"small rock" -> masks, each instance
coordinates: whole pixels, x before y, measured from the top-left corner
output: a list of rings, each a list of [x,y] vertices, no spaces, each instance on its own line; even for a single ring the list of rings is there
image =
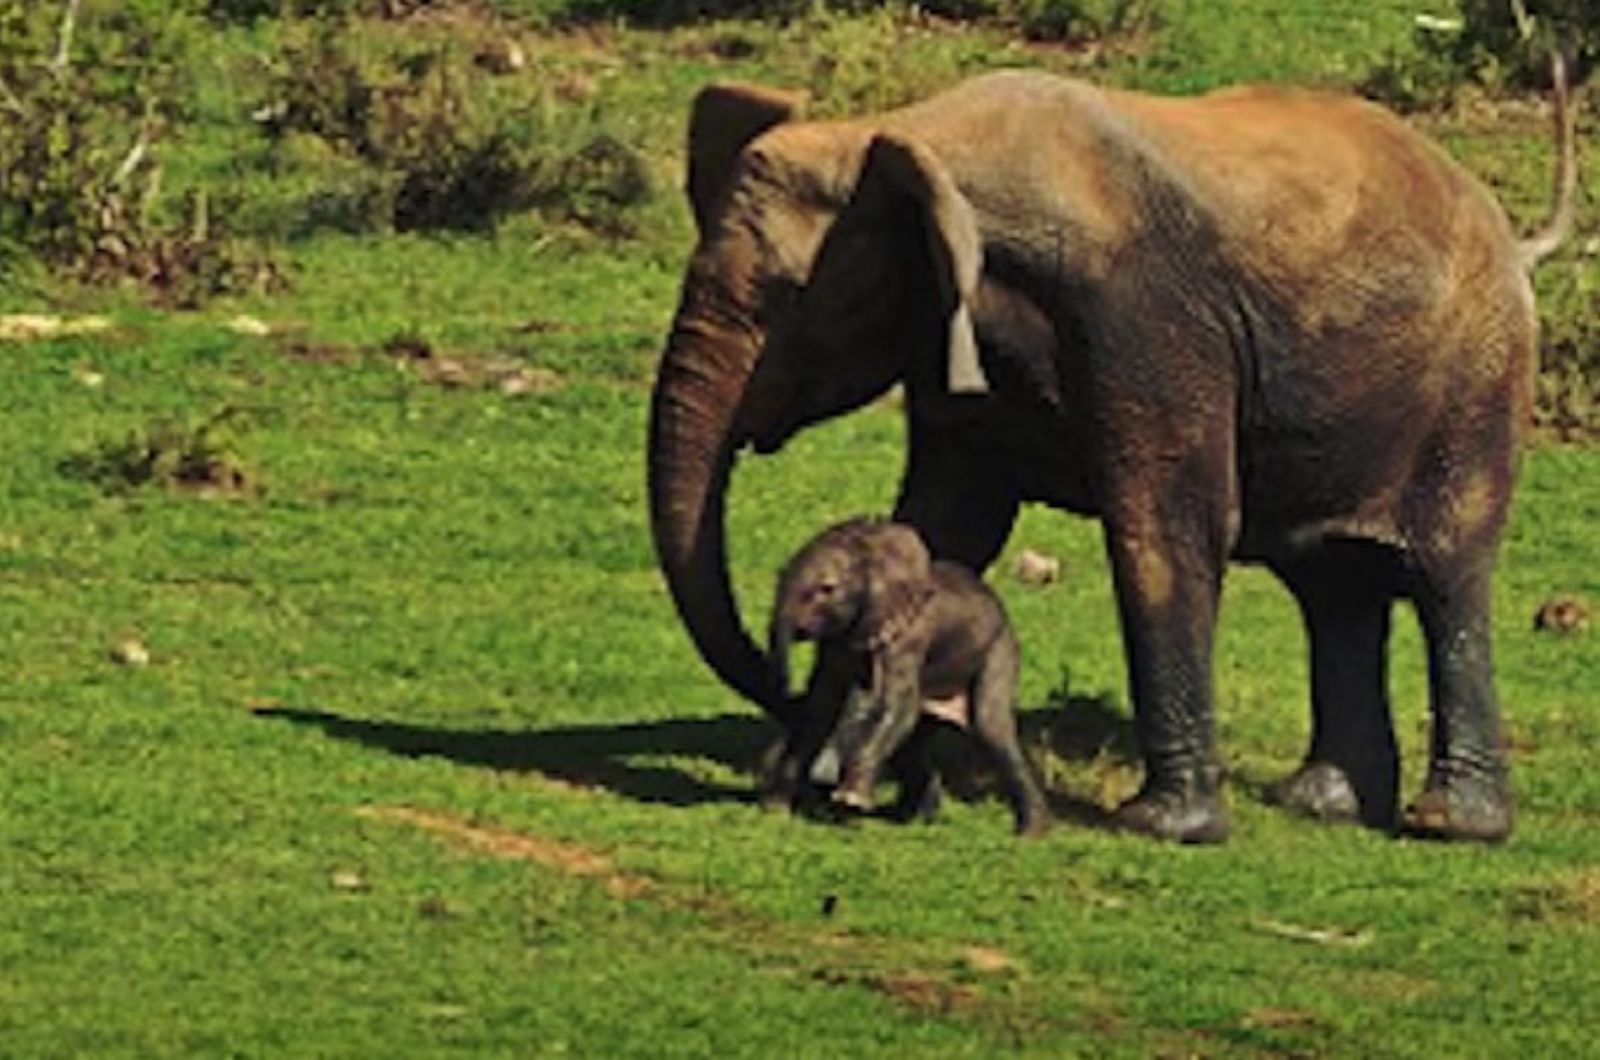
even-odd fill
[[[347,870],[338,870],[333,873],[330,879],[331,884],[335,890],[351,893],[364,891],[368,889],[368,882],[357,873]]]
[[[227,324],[227,328],[237,334],[253,337],[265,337],[271,334],[271,329],[268,324],[252,316],[241,314],[232,318]]]
[[[1581,599],[1571,596],[1557,596],[1545,601],[1536,612],[1533,623],[1535,630],[1561,634],[1585,631],[1588,627],[1591,615],[1590,607]]]
[[[35,314],[0,315],[0,340],[28,341],[45,339],[103,331],[111,326],[107,317],[89,316],[68,320],[55,315]]]
[[[455,358],[447,357],[434,357],[424,375],[432,382],[442,386],[451,388],[468,386],[472,380],[472,374],[464,362]]]
[[[144,643],[138,637],[128,637],[120,640],[112,647],[110,654],[112,661],[120,665],[132,667],[144,667],[150,663],[150,654]]]
[[[1030,549],[1025,549],[1018,555],[1015,565],[1015,573],[1018,580],[1027,585],[1043,586],[1059,581],[1061,573],[1061,562],[1059,558]]]
[[[962,952],[963,961],[974,971],[987,974],[998,974],[1017,970],[1019,966],[1017,960],[1002,951],[992,947],[977,945],[972,945],[965,948]]]
[[[504,374],[499,381],[499,389],[505,396],[522,396],[544,394],[559,387],[560,378],[557,374],[546,369],[522,368]]]

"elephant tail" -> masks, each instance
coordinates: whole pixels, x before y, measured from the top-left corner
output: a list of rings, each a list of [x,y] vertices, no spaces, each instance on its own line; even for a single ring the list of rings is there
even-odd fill
[[[1558,159],[1553,196],[1554,204],[1550,219],[1541,230],[1520,243],[1520,256],[1525,269],[1531,270],[1557,250],[1570,234],[1574,223],[1578,170],[1575,136],[1575,118],[1570,104],[1566,61],[1559,48],[1552,52],[1551,61],[1553,116]]]

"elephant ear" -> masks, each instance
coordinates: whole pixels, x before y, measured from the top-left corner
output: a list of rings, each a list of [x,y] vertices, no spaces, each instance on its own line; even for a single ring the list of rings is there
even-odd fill
[[[892,192],[911,198],[921,209],[939,313],[944,314],[948,325],[946,381],[951,393],[986,393],[989,387],[979,359],[970,306],[976,292],[983,266],[982,242],[972,206],[954,182],[944,165],[926,146],[894,133],[879,133],[870,144],[863,166],[861,180],[863,192],[876,184]]]
[[[927,548],[917,531],[906,525],[892,522],[875,522],[864,527],[859,538],[865,569],[866,595],[863,624],[874,644],[891,644],[912,624],[932,590],[931,558]]]
[[[707,232],[739,156],[746,145],[769,129],[799,116],[804,101],[802,96],[752,85],[728,83],[711,85],[701,90],[693,102],[689,126],[687,189],[698,231],[703,238]]]

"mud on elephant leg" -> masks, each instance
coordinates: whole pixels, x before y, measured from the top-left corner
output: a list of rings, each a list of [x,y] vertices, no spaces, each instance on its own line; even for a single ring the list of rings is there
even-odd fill
[[[1210,662],[1220,581],[1221,559],[1202,558],[1159,534],[1135,533],[1107,526],[1107,536],[1128,659],[1136,728],[1145,765],[1145,778],[1140,792],[1116,812],[1120,826],[1168,840],[1193,843],[1221,842],[1228,836],[1229,822],[1222,796],[1222,769],[1215,748]]]
[[[1380,547],[1353,542],[1328,544],[1311,554],[1275,566],[1275,571],[1297,599],[1306,626],[1311,656],[1312,736],[1304,761],[1296,771],[1267,791],[1270,801],[1321,820],[1361,823],[1390,830],[1397,824],[1399,759],[1387,695],[1386,649],[1397,559]]]
[[[1427,647],[1432,733],[1429,770],[1422,794],[1407,808],[1403,824],[1407,831],[1424,837],[1502,841],[1512,829],[1512,811],[1498,705],[1492,682],[1488,561],[1482,560],[1454,573],[1455,578],[1425,577],[1415,596]]]

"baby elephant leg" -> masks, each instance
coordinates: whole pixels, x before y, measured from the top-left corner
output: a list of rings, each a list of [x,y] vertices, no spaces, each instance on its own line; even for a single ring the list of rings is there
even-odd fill
[[[833,795],[834,801],[856,809],[871,809],[872,793],[882,768],[910,737],[918,724],[920,703],[915,660],[909,660],[907,665],[891,668],[881,697],[859,690],[852,693],[845,707],[836,735],[841,767],[841,780]]]
[[[1016,831],[1019,835],[1032,836],[1042,834],[1050,824],[1049,809],[1022,752],[1018,738],[1014,709],[1019,667],[1019,651],[1014,637],[1008,633],[1001,636],[990,650],[973,686],[972,701],[972,730],[975,737],[991,756],[1013,811]]]
[[[898,786],[897,799],[888,812],[893,819],[904,821],[922,820],[929,821],[936,817],[941,803],[940,785],[929,755],[929,746],[933,725],[925,718],[919,721],[905,742],[889,761],[890,770]]]

